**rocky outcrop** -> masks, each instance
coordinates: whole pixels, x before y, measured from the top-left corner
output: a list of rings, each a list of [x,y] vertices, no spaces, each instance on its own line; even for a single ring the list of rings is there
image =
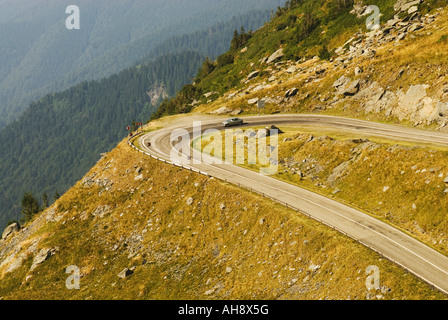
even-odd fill
[[[448,103],[443,103],[428,96],[426,91],[429,86],[425,84],[421,85],[413,85],[405,92],[399,91],[397,95],[398,97],[398,107],[393,109],[393,114],[401,120],[406,119],[412,119],[419,123],[431,124],[432,123],[447,115],[448,107]]]
[[[343,45],[335,50],[335,53],[339,55],[334,61],[335,65],[345,65],[356,58],[364,57],[369,59],[375,57],[376,53],[373,47],[391,42],[399,42],[407,38],[409,34],[424,29],[428,24],[432,23],[439,14],[425,15],[423,18],[418,10],[418,5],[423,1],[398,0],[395,6],[397,13],[393,18],[389,20],[379,29],[373,30],[365,34],[361,32],[357,33]],[[359,15],[363,13],[364,7],[361,3],[356,3],[352,12]]]
[[[342,76],[336,80],[333,84],[333,87],[337,89],[341,87],[346,86],[349,82],[350,84],[351,79],[345,76]]]
[[[19,223],[16,222],[11,224],[5,228],[2,234],[2,239],[6,240],[7,238],[20,230],[20,226]]]
[[[5,273],[9,273],[14,271],[22,266],[23,262],[27,259],[29,255],[35,255],[37,252],[37,247],[41,239],[34,239],[26,249],[22,251],[21,245],[17,245],[12,246],[11,251],[8,256],[1,258],[0,268],[7,266]]]
[[[367,5],[366,5],[361,1],[357,1],[354,3],[353,10],[349,13],[356,14],[358,18],[360,18],[364,15],[365,15],[367,9]]]
[[[82,185],[87,188],[94,187],[92,186],[97,186],[103,188],[107,191],[110,191],[113,185],[113,183],[110,179],[106,178],[102,178],[94,179],[97,175],[97,173],[93,173],[92,175],[88,176],[85,177],[82,181]],[[107,164],[106,166],[105,170],[107,168]]]
[[[97,217],[102,218],[111,212],[111,207],[106,205],[104,206],[98,206],[92,213],[93,216]]]
[[[288,89],[285,94],[285,98],[289,98],[293,97],[297,95],[299,91],[297,88],[290,88],[292,89]]]
[[[425,32],[426,27],[434,21],[440,13],[421,15],[418,10],[421,1],[399,0],[395,7],[396,13],[393,18],[383,23],[380,29],[367,32],[358,31],[346,42],[339,48],[335,50],[337,57],[330,59],[329,63],[333,64],[334,69],[328,67],[327,63],[318,58],[309,59],[303,58],[298,61],[278,61],[284,56],[283,49],[279,49],[269,56],[262,59],[261,63],[269,64],[263,71],[263,83],[255,83],[248,87],[232,93],[233,97],[240,97],[245,99],[249,105],[254,105],[261,99],[272,105],[283,105],[286,110],[299,101],[304,101],[313,95],[309,92],[300,95],[301,90],[291,86],[282,88],[285,92],[274,95],[267,91],[267,96],[254,97],[253,93],[281,86],[285,78],[292,78],[303,79],[305,86],[309,83],[316,83],[331,73],[325,70],[332,71],[343,70],[344,72],[333,84],[334,91],[328,90],[311,99],[312,105],[308,106],[311,111],[326,110],[340,103],[353,102],[360,106],[359,111],[367,113],[382,113],[387,117],[394,117],[400,120],[407,119],[419,124],[438,123],[443,126],[448,124],[448,109],[446,102],[445,90],[438,95],[431,90],[432,97],[427,96],[424,82],[416,85],[394,90],[384,87],[377,82],[369,80],[373,72],[377,72],[363,61],[374,59],[384,46],[391,42],[397,47],[401,42],[414,37],[413,33]],[[366,14],[367,7],[364,1],[355,1],[352,13],[361,16]],[[249,74],[244,80],[253,79],[261,74],[257,70]],[[396,80],[405,77],[406,69],[402,68],[396,75]],[[231,113],[230,109],[223,109],[227,113]]]
[[[361,89],[353,98],[357,100],[360,105],[364,107],[365,113],[384,113],[387,117],[392,116],[401,121],[407,119],[415,122],[416,125],[422,123],[427,125],[438,122],[442,124],[448,120],[448,103],[440,101],[437,97],[429,97],[426,90],[430,87],[426,84],[411,85],[407,90],[389,91],[382,87],[376,82],[372,82]]]
[[[366,113],[373,112],[378,113],[382,111],[384,106],[379,102],[383,97],[386,91],[376,82],[374,82],[359,91],[355,98],[364,102],[364,108]]]
[[[355,80],[353,81],[349,78],[345,76],[343,76],[337,80],[333,85],[333,86],[338,92],[338,94],[346,96],[352,96],[359,92],[360,84],[359,80]]]
[[[420,0],[397,0],[397,1],[394,6],[394,10],[398,12],[405,12],[412,8],[417,6],[424,1]]]
[[[156,105],[157,103],[158,102],[166,98],[168,98],[168,95],[166,91],[165,85],[162,82],[161,84],[157,84],[147,92],[147,94],[150,100],[150,102],[152,105]]]
[[[267,59],[266,63],[269,64],[276,61],[284,56],[283,52],[283,48],[281,48],[276,51]]]
[[[56,253],[56,249],[54,248],[44,248],[46,249],[41,249],[38,254],[34,257],[32,265],[30,269],[30,271],[32,271]]]
[[[218,109],[213,112],[212,113],[212,114],[221,115],[227,114],[233,111],[233,110],[227,107],[222,107]]]
[[[350,72],[346,72],[333,83],[336,95],[333,100],[321,98],[321,102],[329,101],[330,104],[336,104],[354,99],[358,105],[365,109],[365,113],[382,113],[387,117],[394,117],[401,121],[405,119],[413,121],[415,125],[437,123],[443,127],[448,124],[448,105],[443,87],[439,91],[431,90],[431,96],[427,94],[428,85],[424,83],[415,83],[407,87],[394,90],[382,87],[379,83],[369,81],[370,73],[374,70],[364,70],[355,64],[374,57],[379,47],[393,41],[398,46],[399,42],[411,37],[414,32],[419,32],[435,21],[439,13],[422,15],[417,11],[422,1],[398,0],[395,6],[397,13],[394,17],[382,25],[381,29],[371,31],[366,33],[358,32],[343,45],[335,51],[339,56],[332,61],[335,68],[347,69],[351,67]],[[363,2],[357,1],[352,13],[363,14]],[[397,74],[396,80],[405,76],[406,70],[402,68]],[[355,75],[356,79],[350,79],[349,74]]]
[[[134,273],[135,268],[126,268],[122,270],[118,275],[119,278],[124,279],[128,277]]]

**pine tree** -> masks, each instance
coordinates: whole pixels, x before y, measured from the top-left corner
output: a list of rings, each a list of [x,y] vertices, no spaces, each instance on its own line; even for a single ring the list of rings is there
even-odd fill
[[[49,207],[49,201],[47,193],[44,193],[42,199],[42,205],[44,209]]]
[[[320,50],[319,49],[319,54],[318,54],[321,59],[326,60],[330,60],[331,56],[331,52],[329,51],[327,46],[325,45],[324,44]]]
[[[22,214],[25,218],[26,222],[32,219],[34,215],[35,215],[40,212],[41,209],[37,200],[30,192],[28,192],[24,194],[22,201]]]
[[[230,51],[235,51],[239,48],[241,44],[240,43],[240,37],[237,30],[235,28],[234,32],[233,37],[231,41]]]

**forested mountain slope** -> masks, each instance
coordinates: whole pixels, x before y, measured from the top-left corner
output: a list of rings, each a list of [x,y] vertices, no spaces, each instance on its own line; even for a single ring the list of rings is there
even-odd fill
[[[67,4],[59,1],[41,0],[34,1],[18,0],[0,0],[0,128],[20,114],[32,100],[38,99],[46,93],[60,91],[85,80],[99,79],[130,67],[165,40],[208,28],[219,22],[226,22],[236,15],[243,14],[256,9],[263,10],[274,10],[284,0],[247,0],[243,1],[199,0],[182,1],[172,0],[106,0],[81,0],[76,3],[80,11],[80,30],[68,30],[65,25]]]
[[[55,95],[62,98],[53,99],[54,95],[49,95],[32,104],[30,109],[23,114],[18,121],[7,126],[0,134],[0,140],[4,143],[24,147],[20,152],[6,147],[0,152],[0,187],[3,193],[0,197],[0,225],[11,218],[18,219],[20,215],[20,199],[24,192],[32,191],[39,199],[45,191],[51,196],[56,191],[64,191],[92,165],[101,152],[108,151],[122,136],[125,123],[129,124],[133,119],[148,120],[162,100],[173,95],[184,85],[192,81],[205,56],[215,57],[228,49],[229,43],[233,33],[242,27],[248,30],[257,28],[265,23],[272,14],[269,10],[259,11],[254,10],[234,17],[226,22],[212,24],[209,28],[166,40],[147,54],[139,63],[145,67],[137,66],[117,75],[113,75],[100,83],[92,82],[85,94],[89,95],[94,103],[99,103],[104,109],[107,97],[108,109],[102,110],[104,118],[100,118],[99,113],[92,116],[93,106],[91,102],[79,101],[80,95],[67,95],[73,89]],[[85,140],[85,144],[76,153],[76,163],[74,157],[75,151],[68,141],[75,139]],[[70,107],[66,114],[52,107],[61,103],[63,99]],[[80,69],[93,74],[99,65],[89,65],[84,69]],[[81,123],[72,123],[72,118],[85,118],[85,127],[81,128]],[[127,50],[123,47],[123,55],[130,54],[137,43],[133,43]],[[76,80],[77,76],[67,74],[65,80],[69,83]],[[31,153],[41,149],[41,154],[31,161]],[[104,124],[103,130],[92,133],[98,124]],[[96,92],[109,92],[107,96],[95,97]],[[45,161],[40,157],[46,150],[50,153]],[[128,82],[125,77],[137,75],[138,78]],[[115,117],[110,125],[106,125],[108,117]],[[55,119],[48,121],[45,117],[46,112]],[[49,122],[58,129],[45,128]],[[25,123],[32,123],[24,130],[20,129]],[[61,135],[60,131],[62,127],[69,128]],[[109,62],[99,59],[98,64]],[[80,84],[75,91],[79,93]],[[47,138],[53,142],[48,145]],[[88,105],[81,106],[82,102]],[[68,162],[74,165],[67,166]],[[131,90],[132,85],[137,86]],[[147,94],[142,94],[145,89]],[[114,103],[115,97],[118,104]]]
[[[162,54],[182,51],[187,50],[195,50],[205,56],[209,56],[212,60],[229,49],[229,45],[235,30],[240,31],[242,27],[245,30],[255,30],[263,26],[263,24],[269,21],[274,13],[268,10],[254,10],[244,14],[235,16],[228,21],[215,24],[206,29],[173,37],[164,41],[154,49],[147,54],[143,60],[146,61],[152,57],[156,57]]]
[[[79,182],[49,208],[0,240],[0,299],[243,299],[405,299],[446,299],[446,296],[382,256],[341,233],[271,200],[228,183],[156,160],[133,150],[124,139],[117,147],[102,157]],[[330,113],[338,107],[342,115],[350,115],[350,99],[362,98],[358,95],[374,78],[389,91],[394,84],[407,89],[412,81],[437,77],[446,69],[433,66],[448,61],[440,50],[448,43],[446,33],[447,13],[439,8],[444,1],[429,0],[419,5],[416,22],[393,6],[407,1],[371,0],[382,9],[383,28],[391,19],[393,26],[372,32],[366,37],[364,12],[366,5],[363,1],[337,0],[291,0],[277,14],[274,19],[256,32],[235,32],[229,50],[217,58],[205,60],[195,78],[172,99],[166,100],[153,118],[174,114],[192,112],[227,114],[234,111],[255,114],[257,99],[266,99],[266,113],[293,112]],[[387,159],[380,152],[373,156],[362,152],[376,152],[369,141],[360,140],[343,141],[327,137],[290,133],[289,139],[282,141],[300,155],[294,162],[304,167],[292,175],[298,179],[312,174],[321,180],[324,172],[317,159],[327,164],[351,159],[344,157],[344,150],[364,164],[367,170],[365,176],[352,172],[352,179],[342,194],[371,181],[384,182],[383,176],[391,171],[380,169],[396,159],[413,158],[403,149],[384,146]],[[91,86],[84,83],[67,92],[48,97],[37,104],[49,101],[53,108],[62,109],[66,104],[63,98],[71,95],[74,101],[90,102],[92,98],[108,94],[107,103],[118,103],[122,97],[115,91],[103,91],[93,83],[94,96],[78,94]],[[25,159],[39,156],[39,148],[23,147],[30,134],[25,132],[16,142],[11,142],[14,134],[33,120],[30,116],[27,122],[18,122],[9,137],[9,154],[18,155],[22,147]],[[426,177],[442,169],[427,167],[414,182],[411,171],[395,172],[390,181],[405,174],[410,188],[418,192],[417,181],[426,186]],[[396,193],[395,185],[369,193],[365,198],[379,207]],[[67,266],[78,266],[81,281],[79,290],[67,290]],[[178,124],[180,115],[149,122],[147,130]],[[381,270],[380,285],[370,289],[369,284],[371,266]],[[100,132],[105,129],[100,120],[96,130],[85,132],[101,143]],[[338,169],[332,180],[342,179],[344,170],[353,167],[348,163]],[[282,176],[289,175],[293,168],[282,158]],[[383,219],[402,219],[393,212],[382,211]],[[121,73],[130,83],[132,74],[145,66]],[[133,93],[127,104],[136,105],[136,96],[144,90]],[[332,188],[325,187],[329,197],[337,197]],[[406,218],[410,221],[418,211],[409,211]],[[374,171],[372,158],[382,162]],[[391,158],[392,152],[401,152],[402,158]],[[191,122],[198,115],[181,115]],[[417,162],[431,165],[424,155]],[[396,77],[395,68],[403,68],[400,78]],[[48,134],[43,143],[55,143]],[[39,117],[38,108],[34,107],[32,116]],[[360,102],[356,107],[364,114],[363,106]],[[105,81],[117,81],[120,74]],[[74,145],[72,149],[78,151],[82,146]],[[324,185],[317,183],[314,187],[323,189]],[[79,135],[86,126],[79,126]],[[415,33],[416,24],[422,27]]]
[[[126,127],[134,121],[143,121],[149,118],[160,101],[155,100],[159,90],[161,97],[172,95],[195,75],[204,58],[196,52],[185,52],[174,55],[163,56],[152,62],[128,69],[100,81],[83,82],[63,92],[47,95],[32,105],[20,118],[9,125],[0,133],[0,213],[0,225],[4,225],[10,218],[20,219],[20,201],[24,193],[30,191],[40,199],[45,191],[51,196],[57,191],[62,192],[83,176],[86,171],[100,158],[100,153],[107,152],[127,134]]]

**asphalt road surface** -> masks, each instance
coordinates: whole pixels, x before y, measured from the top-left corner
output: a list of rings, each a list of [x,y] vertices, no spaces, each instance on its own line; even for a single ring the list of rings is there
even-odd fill
[[[182,166],[208,173],[212,176],[263,194],[297,209],[309,216],[348,235],[393,261],[441,291],[448,294],[448,258],[440,253],[395,228],[368,215],[336,201],[301,188],[232,164],[194,164],[192,160]],[[345,132],[386,138],[415,143],[427,143],[448,146],[448,134],[444,133],[407,128],[366,121],[337,117],[317,115],[268,115],[270,116],[247,117],[243,118],[246,124],[237,128],[277,125],[281,130],[281,125],[312,126],[335,129]],[[172,148],[170,136],[175,128],[183,128],[192,134],[193,126],[192,120],[186,116],[185,120],[180,120],[173,126],[146,134],[140,137],[140,146],[146,152],[156,157],[169,161]],[[201,124],[202,130],[215,128],[220,130],[224,129],[221,124],[224,118],[215,118],[205,117]]]

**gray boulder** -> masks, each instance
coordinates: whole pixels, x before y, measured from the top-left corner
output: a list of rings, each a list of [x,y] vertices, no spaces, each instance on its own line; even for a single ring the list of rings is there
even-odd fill
[[[256,104],[259,100],[259,98],[252,98],[254,99],[250,99],[246,102],[250,105]]]
[[[259,70],[255,71],[254,71],[249,74],[246,80],[250,80],[258,76],[260,72]]]
[[[282,47],[281,49],[280,49],[275,52],[268,58],[267,63],[268,64],[269,64],[283,57],[284,56]]]
[[[404,33],[400,33],[397,38],[397,41],[403,40],[407,35],[407,32],[402,32]]]
[[[285,98],[289,98],[295,96],[296,96],[299,91],[297,88],[292,88],[288,90],[287,91],[285,94]]]
[[[296,72],[297,71],[297,67],[293,66],[290,66],[286,71],[287,73],[292,74]]]
[[[134,271],[130,269],[126,268],[122,270],[118,275],[118,277],[124,279],[128,277],[134,273]]]
[[[417,0],[413,1],[407,0],[399,0],[395,3],[394,7],[395,11],[401,12],[404,11],[408,11],[410,8],[419,4],[423,1],[421,0]]]
[[[244,112],[243,111],[242,109],[237,109],[235,110],[230,113],[232,116],[236,116]]]
[[[14,233],[19,231],[20,229],[20,225],[16,222],[12,224],[11,224],[5,228],[2,234],[2,239],[6,239],[11,235]]]
[[[341,76],[340,78],[333,83],[333,87],[335,87],[337,89],[341,87],[345,86],[352,81],[351,80],[351,79],[345,76]]]
[[[392,27],[396,25],[399,21],[399,20],[394,18],[389,20],[388,20],[386,24],[387,24],[387,26],[391,28]]]
[[[363,55],[370,59],[374,58],[376,54],[376,51],[372,49],[366,49],[363,53]]]
[[[212,114],[222,115],[227,114],[233,111],[232,110],[232,109],[227,108],[229,107],[223,107],[218,109],[211,113],[214,113]]]
[[[32,271],[49,258],[56,253],[56,249],[52,248],[48,248],[44,249],[41,249],[37,255],[34,258],[30,271]]]
[[[360,81],[358,80],[356,80],[351,82],[339,88],[339,94],[341,94],[345,96],[352,96],[359,92],[360,85]]]
[[[423,28],[423,26],[419,24],[412,24],[407,30],[408,32],[412,32],[417,31]]]
[[[417,12],[418,11],[418,7],[417,6],[413,6],[408,9],[408,14],[412,14]]]

